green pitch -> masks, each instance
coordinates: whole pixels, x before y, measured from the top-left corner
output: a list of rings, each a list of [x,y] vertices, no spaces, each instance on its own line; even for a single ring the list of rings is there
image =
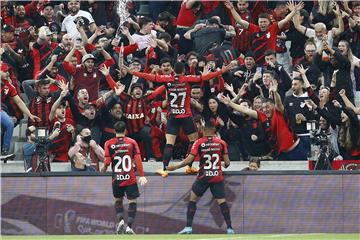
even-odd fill
[[[246,234],[224,235],[219,234],[207,235],[202,234],[186,235],[137,235],[133,236],[125,235],[71,235],[63,236],[65,235],[49,236],[1,236],[1,239],[8,240],[96,240],[108,240],[119,239],[124,240],[131,239],[138,240],[136,239],[152,240],[165,239],[178,240],[182,239],[187,240],[187,239],[198,240],[230,240],[255,239],[294,240],[296,239],[303,240],[359,240],[360,238],[360,233],[354,234],[331,234],[315,233],[313,234]]]

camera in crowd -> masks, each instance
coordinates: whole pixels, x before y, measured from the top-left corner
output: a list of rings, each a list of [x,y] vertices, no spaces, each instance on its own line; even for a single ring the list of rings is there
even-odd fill
[[[82,27],[87,27],[89,24],[89,20],[83,17],[80,16],[76,18],[75,19],[73,22],[78,25]]]
[[[36,153],[38,157],[38,165],[34,172],[40,172],[38,171],[45,172],[50,171],[49,159],[47,143],[48,139],[48,132],[47,128],[38,128],[35,130],[35,134],[36,140],[35,139],[36,149]],[[60,127],[60,123],[58,127],[59,129]],[[56,127],[55,125],[54,130]]]
[[[331,170],[332,168],[331,164],[333,160],[337,155],[332,146],[330,140],[330,134],[324,129],[319,128],[317,121],[308,121],[307,124],[307,129],[310,133],[311,145],[311,154],[310,159],[315,162],[314,170]]]

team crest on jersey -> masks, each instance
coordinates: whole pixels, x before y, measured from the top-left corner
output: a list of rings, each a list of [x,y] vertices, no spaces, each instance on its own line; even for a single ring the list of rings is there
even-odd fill
[[[41,97],[39,96],[37,97],[36,98],[36,103],[39,103],[41,101]]]
[[[114,144],[110,146],[112,148],[110,149],[115,149],[116,146]]]
[[[45,102],[50,103],[51,101],[51,97],[47,98],[47,101]]]
[[[269,31],[266,35],[266,39],[267,37],[269,39],[271,35]]]
[[[171,83],[167,83],[167,86],[170,87],[171,87]]]

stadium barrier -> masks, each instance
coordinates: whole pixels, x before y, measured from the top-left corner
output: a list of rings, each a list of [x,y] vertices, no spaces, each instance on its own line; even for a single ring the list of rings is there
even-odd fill
[[[226,193],[234,228],[237,233],[360,233],[360,171],[269,171],[267,172],[238,172],[226,173],[225,182]],[[100,175],[96,172],[85,175],[76,173],[42,173],[40,174],[2,174],[1,188],[1,230],[4,235],[82,234],[114,234],[116,224],[110,174]],[[137,234],[150,234],[175,233],[183,228],[186,218],[186,213],[190,190],[196,176],[185,176],[180,173],[172,175],[165,179],[151,174],[147,174],[148,184],[140,188],[141,195],[138,200],[138,210],[134,226]],[[219,208],[208,190],[198,203],[193,228],[195,233],[225,233],[226,227]],[[124,207],[126,216],[127,203]]]

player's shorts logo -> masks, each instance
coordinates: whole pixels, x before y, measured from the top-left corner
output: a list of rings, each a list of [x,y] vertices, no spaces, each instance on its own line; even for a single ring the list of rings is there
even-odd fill
[[[128,174],[124,175],[118,175],[116,176],[116,180],[122,180],[120,181],[129,180],[130,179],[130,175]]]
[[[209,177],[219,176],[219,171],[206,171],[205,174],[205,176],[211,176]]]

